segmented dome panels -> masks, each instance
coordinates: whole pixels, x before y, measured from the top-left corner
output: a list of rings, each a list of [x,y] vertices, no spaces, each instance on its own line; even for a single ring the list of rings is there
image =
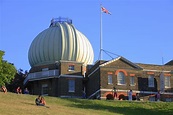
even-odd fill
[[[38,34],[31,44],[31,45],[29,49],[28,56],[29,62],[31,66],[32,67],[36,65],[45,64],[51,64],[57,62],[55,61],[66,60],[73,61],[82,62],[85,64],[92,64],[93,62],[94,56],[93,49],[88,39],[70,23],[66,21],[54,21],[56,22],[51,22],[51,24],[49,28],[45,30]]]

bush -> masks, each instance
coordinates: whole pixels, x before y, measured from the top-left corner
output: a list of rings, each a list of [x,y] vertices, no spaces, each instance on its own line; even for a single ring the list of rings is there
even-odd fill
[[[107,100],[114,100],[114,98],[112,94],[108,94],[106,97]]]
[[[122,94],[120,95],[119,96],[119,100],[125,100],[125,96]]]

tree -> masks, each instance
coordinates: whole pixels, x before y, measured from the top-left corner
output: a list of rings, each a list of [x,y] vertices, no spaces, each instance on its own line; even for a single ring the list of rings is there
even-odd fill
[[[8,61],[3,60],[3,56],[5,55],[5,52],[0,50],[0,86],[7,84],[8,84],[13,80],[16,73],[17,72],[15,67],[12,63],[6,62]]]
[[[8,90],[12,92],[16,92],[16,88],[18,87],[22,87],[20,88],[24,89],[24,87],[23,83],[25,79],[28,74],[27,70],[26,69],[24,73],[22,69],[18,69],[16,74],[15,75],[15,76],[11,83],[7,85]]]

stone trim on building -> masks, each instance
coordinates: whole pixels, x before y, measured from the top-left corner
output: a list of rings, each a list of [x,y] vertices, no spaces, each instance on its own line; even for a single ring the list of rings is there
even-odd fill
[[[122,69],[118,69],[117,71],[116,69],[115,75],[118,75],[119,72],[123,72],[125,76],[128,76],[127,72],[125,71],[127,70]]]

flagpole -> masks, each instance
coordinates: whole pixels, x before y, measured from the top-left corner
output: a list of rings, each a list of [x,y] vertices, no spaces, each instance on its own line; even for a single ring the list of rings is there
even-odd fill
[[[100,61],[102,58],[102,10],[101,9],[102,5],[100,3]]]

